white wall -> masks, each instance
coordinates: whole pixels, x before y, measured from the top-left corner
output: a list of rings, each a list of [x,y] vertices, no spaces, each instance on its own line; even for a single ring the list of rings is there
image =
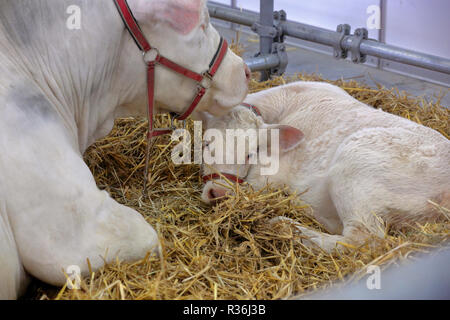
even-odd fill
[[[386,43],[413,50],[440,56],[450,58],[450,0],[388,0],[386,10]]]

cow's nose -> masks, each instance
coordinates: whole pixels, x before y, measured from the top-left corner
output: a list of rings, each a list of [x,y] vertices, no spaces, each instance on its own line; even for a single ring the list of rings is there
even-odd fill
[[[225,196],[227,191],[225,189],[219,188],[210,188],[208,192],[208,197],[210,201],[215,202],[219,201]]]
[[[247,65],[247,64],[244,63],[245,76],[246,76],[247,81],[248,83],[251,77],[251,71]]]

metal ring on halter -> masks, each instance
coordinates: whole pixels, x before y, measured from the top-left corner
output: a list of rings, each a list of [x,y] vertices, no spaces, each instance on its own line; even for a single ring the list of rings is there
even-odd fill
[[[210,75],[208,71],[206,71],[202,73],[203,78],[202,79],[199,83],[199,86],[204,89],[208,89],[211,88],[213,80],[212,76]]]
[[[145,52],[145,51],[142,52],[143,56],[144,63],[148,64],[151,62],[156,61],[159,55],[159,50],[156,48],[151,48],[150,50]]]

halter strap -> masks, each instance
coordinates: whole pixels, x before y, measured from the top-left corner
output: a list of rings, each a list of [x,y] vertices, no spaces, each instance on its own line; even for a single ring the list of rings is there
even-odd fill
[[[143,59],[147,66],[147,87],[148,121],[147,144],[145,166],[144,195],[146,191],[148,175],[150,139],[154,137],[170,133],[175,129],[173,125],[169,128],[154,128],[155,83],[155,68],[157,64],[161,65],[173,71],[197,82],[197,90],[191,103],[185,111],[180,115],[174,115],[172,121],[175,119],[184,121],[195,109],[208,89],[211,87],[213,78],[221,64],[227,52],[228,46],[226,40],[221,37],[218,47],[209,65],[208,70],[200,74],[194,71],[188,69],[159,54],[158,49],[151,46],[143,33],[126,0],[113,0],[127,29],[139,48],[143,55]],[[147,61],[146,58],[153,51],[154,57]]]
[[[214,173],[206,175],[205,174],[202,178],[204,184],[205,183],[208,181],[213,180],[218,180],[224,177],[229,180],[234,182],[240,184],[244,183],[244,180],[240,178],[235,175],[230,174],[226,173]]]
[[[151,46],[144,35],[137,21],[132,13],[126,0],[113,0],[124,22],[126,27],[131,35],[135,41],[140,50],[144,52],[151,50]]]
[[[190,116],[206,92],[206,90],[210,88],[213,78],[221,64],[227,52],[228,44],[226,40],[221,37],[218,47],[209,65],[209,69],[201,74],[188,69],[173,61],[159,54],[158,50],[152,47],[145,37],[126,0],[114,0],[114,1],[127,29],[133,38],[139,48],[143,53],[145,59],[146,54],[153,50],[157,53],[152,61],[146,61],[147,67],[148,105],[149,127],[148,137],[152,137],[170,133],[174,128],[165,128],[161,130],[155,130],[150,122],[154,123],[149,117],[154,115],[153,108],[154,110],[155,70],[155,65],[158,64],[193,80],[197,82],[198,88],[196,93],[191,103],[188,107],[182,114],[173,116],[175,119],[183,121]]]
[[[241,105],[248,108],[254,112],[257,116],[262,116],[261,112],[260,111],[256,106],[243,102],[242,101]]]

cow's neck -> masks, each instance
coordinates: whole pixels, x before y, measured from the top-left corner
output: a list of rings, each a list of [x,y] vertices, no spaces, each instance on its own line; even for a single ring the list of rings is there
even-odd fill
[[[101,133],[107,130],[109,120],[114,118],[114,109],[118,102],[118,93],[113,79],[121,52],[123,29],[120,18],[112,1],[108,6],[95,1],[87,3],[75,0],[70,2],[80,7],[82,12],[81,29],[72,30],[66,27],[68,16],[66,12],[69,1],[29,2],[28,6],[10,1],[0,5],[0,32],[7,36],[1,52],[6,52],[7,63],[12,66],[8,69],[13,71],[11,88],[26,83],[30,91],[39,92],[48,100],[53,110],[74,140],[74,145],[78,145],[81,152]],[[26,6],[27,12],[22,11]]]
[[[24,7],[18,4],[16,9],[12,3],[0,4],[4,17],[0,12],[0,41],[6,52],[5,58],[1,61],[10,65],[6,71],[15,75],[10,87],[22,87],[24,83],[28,91],[42,94],[47,100],[73,140],[74,147],[78,146],[81,153],[97,139],[108,134],[112,127],[116,115],[134,115],[139,112],[132,110],[146,110],[142,105],[146,101],[139,101],[137,97],[145,98],[145,66],[136,45],[126,32],[119,15],[112,1],[105,5],[95,1],[87,3],[75,0],[69,3],[81,6],[82,22],[80,30],[71,30],[66,27],[68,1],[51,1],[38,3],[31,9],[34,19],[27,19],[19,9]],[[126,106],[117,113],[118,105]],[[15,14],[6,14],[13,10]],[[1,38],[1,33],[7,36]]]

